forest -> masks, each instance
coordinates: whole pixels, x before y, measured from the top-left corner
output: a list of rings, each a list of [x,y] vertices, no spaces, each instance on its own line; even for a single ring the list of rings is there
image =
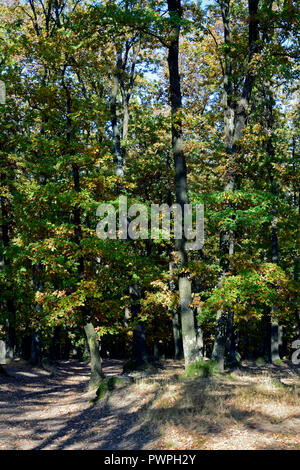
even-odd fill
[[[72,429],[80,426],[80,418],[95,424],[104,402],[118,423],[115,428],[125,435],[130,426],[119,409],[118,396],[132,396],[141,406],[136,418],[144,420],[142,438],[132,439],[129,449],[300,448],[300,306],[299,302],[300,246],[299,74],[299,3],[289,0],[2,0],[0,9],[0,407],[7,420],[0,429],[0,448],[80,448],[127,449],[120,436],[114,445],[114,431],[102,441],[84,435],[80,444],[57,419],[58,434],[27,442],[31,419],[38,428],[43,425],[26,415],[17,445],[4,433],[8,422],[13,435],[22,425],[12,420],[14,392],[19,406],[30,406],[27,387],[59,387],[56,399],[65,400],[64,391],[73,386],[77,396],[93,397],[94,409],[82,402]],[[258,413],[265,426],[260,438],[254,437],[253,413]],[[200,234],[195,210],[201,208],[202,241],[192,246],[190,236]],[[243,442],[223,434],[231,427],[243,426]],[[153,207],[157,207],[158,232],[153,236]],[[128,202],[125,214],[119,201]]]

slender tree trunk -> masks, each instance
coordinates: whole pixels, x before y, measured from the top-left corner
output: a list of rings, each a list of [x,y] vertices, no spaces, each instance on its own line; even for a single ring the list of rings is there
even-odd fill
[[[197,342],[199,350],[201,357],[204,357],[204,345],[203,330],[196,316],[197,334]],[[198,306],[197,311],[197,316],[198,316],[200,312],[200,308]]]
[[[269,313],[270,312],[266,313],[265,313],[262,320],[263,320],[264,330],[264,341],[263,348],[264,358],[266,362],[270,362],[271,360],[271,345],[272,339],[271,341],[272,335],[272,328],[271,317]]]
[[[225,62],[223,84],[224,120],[224,135],[226,148],[226,152],[228,157],[228,167],[226,176],[225,191],[232,193],[235,187],[235,176],[233,170],[235,154],[234,138],[235,112],[233,100],[232,67],[229,51],[231,46],[230,29],[230,2],[227,0],[221,3],[222,16],[224,29],[224,42],[227,48],[225,52]],[[221,309],[217,312],[215,332],[215,338],[212,355],[212,359],[217,362],[220,371],[224,371],[226,344],[228,341],[228,335],[229,329],[227,329],[229,316],[234,315]],[[220,262],[222,269],[222,273],[219,285],[221,287],[223,278],[225,274],[230,268],[229,250],[231,250],[231,255],[233,255],[234,249],[233,235],[230,231],[222,230],[220,234]]]
[[[53,335],[51,339],[50,348],[50,352],[49,357],[51,362],[53,362],[58,359],[60,359],[60,356],[57,350],[57,346],[59,345],[60,327],[59,326],[55,326],[53,330]]]
[[[267,141],[266,150],[268,162],[267,163],[267,168],[271,189],[271,193],[275,198],[278,194],[278,186],[273,176],[273,171],[272,164],[275,160],[275,149],[273,143],[272,133],[274,128],[274,122],[273,109],[275,105],[275,100],[273,96],[272,85],[270,80],[264,82],[262,87],[263,91],[266,116],[262,124],[265,128],[265,133],[269,136]],[[278,324],[276,307],[272,304],[271,311],[270,340],[270,358],[272,362],[280,360],[280,345],[282,338],[282,327]],[[277,222],[278,210],[276,202],[272,210],[273,215],[271,231],[271,263],[278,265],[279,261],[279,254],[277,228]],[[269,43],[270,41],[269,34],[264,31],[262,38],[264,42]],[[273,1],[271,0],[269,4],[269,9],[272,10]]]
[[[179,70],[179,47],[180,23],[182,16],[181,0],[168,0],[168,9],[170,18],[172,22],[172,26],[168,48],[169,89],[170,93],[172,124],[172,144],[175,172],[176,203],[180,205],[182,210],[182,214],[184,214],[184,205],[189,203],[188,202],[187,172],[182,133],[182,124],[180,115],[182,108],[182,100]],[[191,281],[187,274],[179,273],[179,286],[180,308],[184,357],[186,366],[200,359],[194,322],[194,316],[193,311],[190,306],[192,301],[191,290]],[[186,240],[183,233],[182,240],[176,240],[176,245],[177,255],[179,259],[178,267],[181,268],[187,264],[187,254],[185,246]]]
[[[222,372],[224,371],[225,355],[225,348],[226,328],[226,324],[227,318],[223,310],[218,310],[216,318],[215,339],[211,358],[217,363],[219,371]]]
[[[181,359],[183,356],[183,349],[181,329],[179,312],[177,306],[176,306],[172,308],[172,313],[171,311],[172,317],[173,338],[174,344],[174,358],[177,359]],[[174,292],[176,288],[175,284],[175,280],[173,278],[170,280],[169,287],[171,292]],[[169,270],[171,274],[172,275],[174,268],[174,263],[170,260],[169,266]]]
[[[6,356],[9,360],[13,360],[15,356],[16,352],[16,330],[15,326],[16,322],[16,313],[14,301],[12,299],[8,299],[7,302],[7,309],[9,313],[9,318],[6,323],[7,327],[7,351]]]
[[[177,307],[174,307],[172,311],[172,323],[173,331],[174,351],[174,358],[177,359],[181,359],[183,356],[183,348],[181,331],[180,318],[179,313]]]
[[[236,350],[235,342],[234,321],[234,313],[231,311],[228,312],[227,321],[227,334],[225,350],[226,350],[226,360],[228,364],[228,365],[232,367],[237,365]]]
[[[127,64],[129,48],[131,47],[128,41],[126,41],[124,59],[121,52],[118,53],[115,69],[113,73],[113,82],[110,101],[111,120],[113,133],[115,164],[115,173],[122,181],[125,177],[125,168],[126,150],[121,144],[121,136],[124,140],[127,138],[129,119],[129,104],[134,78],[135,67],[137,56],[134,51],[129,78],[129,83],[126,87],[123,77]],[[138,321],[133,328],[133,358],[140,364],[144,363],[147,359],[146,346],[146,339],[144,322]],[[131,309],[132,319],[137,318],[139,312],[141,307],[140,304],[141,296],[138,284],[132,284],[129,288],[129,292],[132,304]],[[118,122],[117,97],[120,90],[121,92],[123,104],[122,129],[122,137],[120,131],[120,123]],[[125,325],[130,317],[130,312],[125,307]]]
[[[232,74],[230,16],[230,0],[224,0],[220,2],[224,30],[225,58],[223,85],[224,115],[224,134],[227,159],[227,171],[225,177],[226,180],[224,190],[233,194],[236,185],[235,166],[237,162],[239,153],[238,142],[243,132],[246,122],[247,114],[254,82],[254,74],[252,69],[249,65],[254,55],[257,51],[257,40],[259,39],[257,15],[259,0],[248,0],[249,12],[249,24],[248,65],[240,98],[236,104],[233,89],[233,78]],[[234,320],[233,312],[229,312],[224,310],[219,310],[217,313],[215,337],[215,341],[212,355],[212,359],[217,361],[220,370],[224,370],[226,344],[231,343],[231,350],[234,346],[234,337],[228,338],[228,335],[233,335],[234,327],[233,328]],[[231,263],[230,259],[234,252],[234,248],[233,233],[228,230],[222,230],[220,234],[220,262],[222,269],[222,274],[219,283],[220,287],[225,274],[231,269]]]
[[[143,364],[147,362],[146,341],[146,337],[144,323],[140,322],[133,326],[133,357],[139,365]]]
[[[183,346],[180,312],[177,305],[173,306],[171,311],[172,319],[173,338],[174,346],[174,359],[181,359],[184,357]],[[170,280],[169,284],[169,288],[171,292],[176,292],[176,282],[174,278],[174,263],[172,255],[172,249],[171,244],[168,248],[169,264]],[[169,186],[167,194],[167,202],[170,208],[172,205],[172,199],[171,186],[172,182],[169,180]],[[168,154],[167,161],[167,165],[170,166],[171,164],[171,159]]]
[[[273,364],[276,361],[280,360],[279,347],[279,342],[280,336],[279,334],[280,330],[279,325],[277,321],[273,320],[272,322],[271,329],[271,359]]]
[[[123,98],[123,113],[122,132],[122,137],[124,140],[127,139],[128,134],[129,118],[129,100],[130,96],[128,93],[124,93],[125,96]]]
[[[0,366],[6,364],[6,343],[2,340],[0,340]]]
[[[41,345],[41,341],[40,334],[38,330],[35,330],[32,335],[31,350],[30,362],[33,366],[37,366],[41,364],[42,356]]]
[[[275,198],[278,194],[278,186],[273,176],[273,171],[272,164],[275,160],[275,150],[272,139],[272,133],[274,126],[273,108],[275,104],[270,82],[265,87],[266,117],[265,122],[266,132],[269,136],[267,143],[266,152],[267,150],[268,165],[267,169],[271,188],[271,193]],[[271,353],[271,361],[273,362],[280,360],[280,326],[277,320],[277,308],[272,304],[271,311],[271,343],[270,347]],[[279,252],[277,228],[277,224],[278,210],[276,202],[271,212],[273,213],[271,232],[271,263],[278,265],[279,261]]]
[[[272,320],[271,331],[271,360],[273,364],[276,361],[280,360],[279,345],[280,347],[280,335],[279,337],[280,326],[276,318],[277,314],[277,310],[274,304],[271,308],[271,316]],[[278,245],[277,228],[276,223],[277,219],[276,214],[273,220],[272,235],[272,263],[278,264]]]
[[[117,94],[118,96],[120,82],[119,77],[121,71],[122,63],[122,55],[118,54],[116,66],[116,69],[113,74],[113,83],[111,93],[111,100],[110,104],[111,116],[111,121],[113,134],[114,148],[115,164],[115,168],[116,176],[123,178],[125,173],[124,168],[124,157],[121,146],[121,137],[118,124],[117,111]]]
[[[146,340],[144,322],[137,319],[141,311],[141,303],[140,305],[141,293],[138,284],[135,283],[130,286],[130,295],[132,303],[131,306],[132,319],[135,323],[133,327],[133,357],[139,366],[143,364],[147,361]]]

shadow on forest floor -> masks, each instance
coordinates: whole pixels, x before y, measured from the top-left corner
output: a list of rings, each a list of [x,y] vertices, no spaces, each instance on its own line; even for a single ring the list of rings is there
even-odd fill
[[[239,369],[221,374],[216,374],[207,378],[200,377],[186,378],[182,376],[178,380],[170,381],[162,387],[158,396],[147,410],[144,417],[144,422],[152,429],[160,430],[161,437],[155,442],[156,448],[165,449],[272,449],[300,449],[300,370],[287,362],[283,362],[281,366],[266,364],[259,366],[249,361],[245,361]]]
[[[94,393],[86,393],[89,376],[89,367],[87,362],[59,361],[56,375],[51,375],[45,371],[16,362],[7,367],[10,377],[0,377],[0,449],[209,449],[300,449],[300,393],[299,370],[290,368],[285,362],[283,366],[257,365],[247,362],[241,369],[207,378],[186,378],[182,375],[183,363],[179,361],[164,361],[164,369],[136,374],[137,382],[125,389],[118,389],[99,402],[91,403]],[[104,361],[104,371],[108,376],[121,374],[123,362],[116,360]]]
[[[52,375],[42,370],[16,363],[5,368],[10,376],[0,378],[0,449],[99,449],[140,448],[144,445],[148,438],[148,434],[143,432],[135,423],[138,410],[135,401],[136,397],[123,399],[114,410],[109,404],[100,403],[92,404],[91,400],[96,394],[86,392],[89,376],[89,367],[87,363],[83,363],[71,361],[60,361],[56,374]],[[104,371],[107,376],[119,374],[122,370],[123,362],[116,360],[104,362]]]

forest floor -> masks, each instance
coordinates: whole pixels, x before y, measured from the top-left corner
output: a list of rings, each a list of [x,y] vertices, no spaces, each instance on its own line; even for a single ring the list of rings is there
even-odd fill
[[[107,394],[102,400],[92,403],[95,393],[86,391],[89,377],[88,363],[70,360],[59,362],[54,375],[40,368],[32,368],[18,360],[5,367],[9,376],[0,375],[0,449],[107,449],[111,450],[152,449],[300,449],[300,370],[285,362],[282,366],[263,365],[259,366],[251,362],[243,363],[240,369],[223,374],[217,374],[206,378],[200,377],[188,378],[183,375],[183,363],[179,361],[164,361],[161,369],[133,374],[137,382]],[[103,362],[106,376],[121,374],[123,362],[116,360],[108,360]]]

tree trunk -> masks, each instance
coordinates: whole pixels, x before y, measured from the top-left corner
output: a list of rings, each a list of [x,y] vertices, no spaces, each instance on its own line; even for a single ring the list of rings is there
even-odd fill
[[[278,194],[278,186],[273,176],[273,171],[272,164],[275,160],[275,150],[272,139],[272,133],[274,126],[273,108],[275,104],[270,83],[265,88],[266,100],[266,120],[265,118],[266,133],[271,136],[268,139],[266,148],[268,160],[268,167],[267,167],[271,190],[272,195],[276,197]],[[277,319],[277,308],[272,304],[271,311],[271,343],[270,347],[271,353],[271,363],[280,360],[279,343],[279,325]],[[271,263],[278,265],[279,261],[279,251],[277,229],[277,222],[278,210],[276,202],[272,210],[273,215],[271,233]]]
[[[6,343],[2,340],[0,340],[0,365],[5,365],[6,363]]]
[[[179,288],[180,304],[181,320],[183,336],[183,345],[185,364],[188,365],[201,359],[201,355],[199,350],[197,338],[195,328],[194,318],[194,314],[192,309],[190,305],[192,301],[191,290],[191,282],[188,278],[184,276],[179,276]]]
[[[119,91],[121,91],[123,102],[122,133],[122,138],[127,139],[129,116],[129,103],[134,80],[135,66],[138,53],[134,52],[131,67],[129,84],[127,86],[122,78],[127,66],[128,54],[130,47],[129,41],[126,41],[124,59],[121,52],[118,53],[115,69],[113,73],[113,84],[111,94],[110,102],[111,120],[113,133],[115,165],[115,173],[122,181],[125,177],[125,166],[126,150],[121,144],[121,136],[119,126],[117,108],[117,96]],[[146,345],[146,339],[144,323],[140,321],[133,327],[133,357],[139,365],[143,363],[147,360]],[[134,284],[129,287],[129,291],[132,302],[131,311],[132,315],[132,319],[137,316],[140,310],[140,298],[141,300],[140,290],[137,284]],[[127,326],[130,315],[129,309],[125,306],[125,315],[124,322]]]
[[[273,320],[272,322],[271,329],[271,360],[273,364],[276,361],[280,360],[279,347],[279,326],[278,322]]]
[[[41,345],[40,332],[37,330],[35,330],[32,335],[31,349],[31,353],[30,362],[33,366],[37,366],[41,364],[42,357],[41,350]]]
[[[280,346],[279,339],[279,325],[276,319],[277,315],[276,312],[277,310],[275,306],[272,306],[271,311],[272,324],[271,327],[271,360],[273,364],[276,361],[280,360],[280,356],[279,347]],[[272,262],[278,264],[278,244],[276,231],[273,227],[272,232]]]
[[[122,56],[120,52],[117,57],[116,69],[113,74],[113,84],[111,94],[110,111],[111,109],[111,120],[113,135],[114,146],[115,166],[115,170],[116,176],[123,178],[125,173],[124,168],[124,157],[121,146],[121,138],[118,124],[117,113],[117,97],[119,89],[119,76],[121,71],[122,63]]]
[[[254,80],[253,70],[249,66],[255,53],[257,52],[257,40],[259,39],[257,15],[259,0],[249,0],[249,22],[248,65],[240,98],[236,104],[234,99],[232,70],[231,47],[230,8],[230,0],[225,0],[220,2],[224,29],[225,61],[223,84],[224,118],[224,138],[228,163],[224,190],[231,193],[235,190],[236,182],[236,178],[234,169],[237,161],[238,153],[238,142],[243,132],[246,122],[247,113],[250,101]],[[226,347],[226,343],[233,340],[227,338],[227,332],[231,334],[232,329],[230,324],[233,320],[233,312],[219,311],[217,315],[215,338],[215,342],[213,350],[213,357],[219,364],[220,370],[224,370],[224,364],[225,358],[220,357],[225,354]],[[220,263],[222,267],[222,274],[220,280],[220,285],[226,272],[230,271],[231,267],[231,263],[230,258],[234,252],[233,233],[227,230],[222,230],[220,234]],[[229,320],[229,328],[226,327]]]
[[[143,364],[147,361],[146,340],[144,322],[138,319],[141,309],[140,298],[141,300],[141,295],[139,287],[137,284],[133,284],[130,288],[130,295],[132,303],[131,307],[132,319],[135,323],[133,327],[133,352],[132,350],[133,358],[139,366]]]
[[[264,358],[266,362],[270,362],[271,360],[271,343],[272,331],[271,317],[269,313],[265,313],[262,318],[264,329],[264,339],[263,350]]]
[[[175,172],[176,203],[180,205],[182,210],[182,214],[184,214],[184,205],[188,203],[187,172],[185,155],[183,149],[182,124],[180,114],[182,107],[182,99],[179,69],[179,47],[180,21],[182,17],[182,10],[180,0],[168,0],[168,8],[169,14],[172,24],[168,52],[169,85],[171,106],[172,130],[172,144]],[[186,274],[179,273],[179,285],[180,309],[184,357],[186,366],[200,359],[194,322],[194,317],[193,310],[189,307],[192,301],[191,292],[191,281]],[[176,249],[179,260],[178,267],[181,268],[187,264],[187,254],[185,246],[186,240],[183,233],[182,240],[176,240]]]
[[[139,365],[143,364],[147,361],[146,344],[146,338],[144,324],[143,322],[139,322],[138,324],[134,325],[133,330],[133,357]]]
[[[12,299],[8,299],[7,302],[7,308],[11,318],[7,319],[7,323],[6,321],[7,329],[7,349],[6,356],[9,360],[13,360],[15,356],[16,352],[16,330],[15,326],[16,316],[15,307],[14,303]]]
[[[201,326],[197,318],[196,317],[197,333],[197,341],[199,352],[202,358],[203,356],[204,358],[204,344],[203,331]],[[200,308],[198,308],[197,311],[197,316],[200,312]]]
[[[53,335],[51,339],[50,348],[50,353],[49,355],[50,361],[56,361],[54,360],[60,359],[60,352],[57,351],[57,350],[59,343],[60,332],[60,328],[59,326],[55,326],[53,331]]]
[[[174,351],[174,358],[177,359],[181,359],[183,356],[183,348],[181,331],[180,318],[178,311],[179,310],[175,307],[172,311],[172,323],[173,331]]]
[[[181,359],[183,356],[183,349],[181,329],[179,312],[177,306],[173,307],[171,312],[172,316],[173,339],[174,343],[174,359]],[[170,260],[169,265],[169,270],[172,277],[169,283],[170,292],[174,292],[176,288],[175,281],[172,275],[174,268],[174,262]],[[169,257],[172,255],[169,253]]]
[[[236,351],[235,343],[234,322],[234,314],[232,311],[228,312],[227,321],[227,334],[225,350],[226,350],[226,363],[231,367],[236,366],[237,364]]]
[[[102,371],[102,362],[99,350],[99,341],[97,340],[97,336],[94,327],[92,323],[86,323],[84,326],[85,333],[86,335],[90,353],[90,360],[91,372],[89,384],[89,390],[93,390],[97,388],[102,379],[103,379],[104,375]]]
[[[225,354],[226,333],[227,315],[222,309],[217,312],[216,320],[215,339],[211,359],[217,363],[218,368],[220,372],[224,372]]]

